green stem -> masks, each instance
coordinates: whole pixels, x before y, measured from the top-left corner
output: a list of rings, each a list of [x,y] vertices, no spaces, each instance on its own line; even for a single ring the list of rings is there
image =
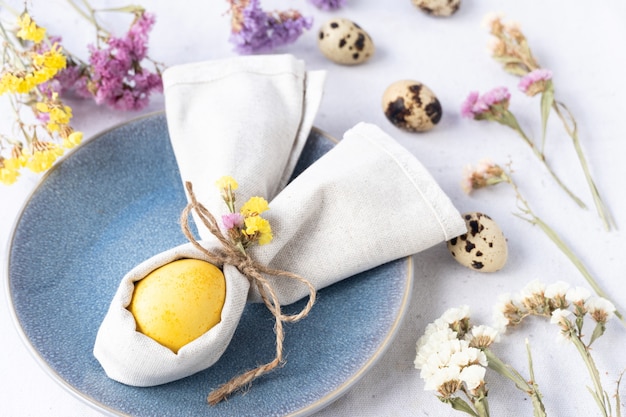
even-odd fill
[[[602,290],[584,264],[565,243],[553,229],[532,211],[528,202],[524,199],[515,183],[509,175],[505,175],[506,180],[513,188],[516,194],[517,199],[525,207],[520,209],[531,218],[530,219],[520,215],[519,217],[535,225],[539,226],[542,230],[557,246],[568,258],[574,264],[584,277],[588,283],[598,295],[612,302],[610,297]],[[626,321],[620,311],[616,309],[615,314],[620,320],[626,327]]]
[[[7,10],[12,14],[16,16],[18,16],[21,14],[16,10],[14,9],[10,6],[4,1],[0,0],[0,6],[1,6]]]
[[[543,164],[553,178],[557,183],[576,203],[580,208],[586,208],[585,203],[570,190],[561,180],[546,161],[545,155],[541,152],[524,132],[517,120],[511,112],[507,111],[502,117],[502,123],[515,130],[530,147],[535,155]]]
[[[598,370],[589,351],[575,332],[571,332],[570,340],[571,340],[580,354],[588,370],[594,386],[594,391],[592,395],[596,401],[604,417],[610,417],[606,407],[604,391],[602,387]]]
[[[512,381],[518,389],[530,396],[533,404],[533,415],[536,417],[546,417],[545,409],[541,399],[542,397],[540,392],[537,386],[534,382],[534,376],[530,383],[517,371],[509,365],[500,360],[490,349],[484,349],[483,351],[487,357],[488,367]]]
[[[616,392],[615,396],[616,408],[616,417],[620,417],[622,416],[621,409],[621,402],[620,391],[619,393],[621,381],[625,371],[622,371],[616,383]]]
[[[562,122],[565,130],[571,138],[593,198],[596,209],[603,222],[606,230],[611,230],[612,227],[616,229],[616,223],[607,207],[600,196],[599,191],[591,175],[589,167],[580,143],[577,131],[577,127],[574,119],[568,108],[564,104],[554,100],[552,107]],[[566,116],[561,112],[561,108],[566,111],[570,121],[573,126],[569,125]]]
[[[474,406],[479,417],[488,417],[490,416],[487,398],[485,395],[474,401]]]
[[[578,269],[596,293],[598,295],[610,301],[610,298],[599,286],[594,278],[583,263],[565,243],[551,227],[536,216],[531,213],[532,219],[532,223],[537,224],[544,232],[558,247]],[[626,326],[623,315],[616,309],[615,314]]]
[[[530,344],[527,338],[525,342],[527,351],[527,359],[529,367],[530,379],[529,384],[532,388],[532,393],[530,394],[533,405],[534,417],[546,417],[545,407],[542,402],[542,396],[535,381],[534,367],[530,348]]]

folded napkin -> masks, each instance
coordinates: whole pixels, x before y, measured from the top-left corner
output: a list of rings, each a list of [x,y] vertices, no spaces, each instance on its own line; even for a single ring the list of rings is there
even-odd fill
[[[408,152],[376,126],[362,123],[347,132],[341,142],[283,189],[301,149],[301,140],[310,127],[309,108],[316,106],[315,98],[309,97],[311,82],[317,78],[308,74],[304,77],[300,103],[290,94],[278,94],[294,88],[294,71],[273,71],[252,58],[235,61],[176,68],[165,79],[168,123],[172,142],[183,181],[192,181],[197,199],[217,217],[227,212],[213,181],[224,175],[231,175],[239,181],[238,200],[245,201],[254,194],[270,198],[270,210],[264,214],[272,226],[274,240],[268,245],[251,247],[247,252],[260,264],[301,275],[318,289],[392,260],[407,256],[466,232],[465,224],[457,210],[422,165]],[[261,301],[259,292],[235,266],[223,265],[226,281],[226,299],[220,323],[175,353],[135,330],[134,318],[126,309],[132,296],[133,283],[157,267],[181,258],[209,259],[191,243],[173,248],[143,262],[124,277],[97,335],[94,353],[110,377],[123,383],[138,386],[158,385],[187,376],[207,368],[217,361],[228,345],[246,303]],[[298,282],[267,276],[281,304],[289,304],[307,295],[307,287]],[[220,251],[220,245],[208,231],[199,226],[200,244],[211,252]],[[252,105],[260,115],[251,115],[250,126],[246,116],[223,106],[223,96],[247,110]],[[258,101],[268,97],[265,90],[272,90],[272,106],[263,108]],[[276,139],[276,131],[292,136],[292,141]],[[294,63],[293,59],[263,57],[269,61]],[[215,69],[215,76],[206,76],[206,68]]]

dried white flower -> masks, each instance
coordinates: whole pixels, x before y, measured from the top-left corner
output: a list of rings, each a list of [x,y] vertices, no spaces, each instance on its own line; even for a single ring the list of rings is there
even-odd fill
[[[568,325],[570,322],[568,318],[574,314],[570,311],[565,309],[557,309],[552,313],[550,321],[553,324],[564,325]]]
[[[451,356],[449,364],[453,366],[458,366],[462,368],[472,365],[478,364],[483,366],[487,366],[487,359],[485,354],[479,349],[469,346],[469,344],[463,344],[462,349],[456,352]]]
[[[546,298],[554,299],[558,297],[565,297],[568,290],[569,290],[570,286],[569,284],[563,281],[558,281],[554,283],[549,285],[545,289],[544,294]]]
[[[435,354],[439,351],[441,346],[452,340],[457,340],[457,333],[453,331],[448,327],[441,329],[437,329],[433,322],[427,328],[426,333],[418,340],[416,348],[417,348],[417,354],[414,362],[416,369],[421,369],[431,355]]]
[[[500,334],[505,334],[509,324],[509,319],[505,316],[501,310],[494,310],[492,318],[493,324],[493,328]]]
[[[557,324],[561,329],[557,340],[562,341],[571,339],[571,335],[570,330],[573,324],[568,317],[573,316],[573,314],[570,310],[564,309],[557,309],[552,312],[550,323]]]
[[[591,293],[586,288],[582,287],[575,287],[569,289],[566,294],[566,299],[569,303],[576,304],[582,304],[590,297]]]
[[[462,320],[469,319],[470,315],[470,310],[468,305],[464,305],[458,308],[451,308],[445,311],[440,318],[442,320],[446,323],[451,324],[462,321]]]
[[[486,14],[483,19],[480,26],[486,29],[491,30],[494,24],[495,23],[499,22],[503,19],[504,15],[503,13],[499,12],[491,12],[487,14]]]
[[[473,390],[484,384],[484,380],[486,369],[484,366],[476,365],[471,365],[462,369],[459,376],[461,380],[465,383],[468,389]]]
[[[544,283],[543,283],[538,280],[533,280],[524,287],[520,292],[520,296],[524,299],[530,299],[534,298],[538,296],[543,296],[545,292],[546,287]]]
[[[521,32],[521,25],[519,22],[515,21],[507,21],[503,22],[504,29],[509,32]]]
[[[588,298],[585,302],[585,307],[587,311],[596,322],[601,323],[606,323],[609,319],[613,317],[616,310],[616,308],[612,302],[604,298],[596,296],[593,296]]]
[[[448,367],[440,369],[427,379],[425,379],[425,383],[424,390],[429,391],[438,391],[445,396],[450,396],[461,387],[460,370],[458,367]]]
[[[484,325],[478,325],[480,326],[475,326],[465,335],[465,339],[469,342],[472,347],[484,348],[488,347],[495,342],[500,342],[500,337],[499,333],[495,328]]]

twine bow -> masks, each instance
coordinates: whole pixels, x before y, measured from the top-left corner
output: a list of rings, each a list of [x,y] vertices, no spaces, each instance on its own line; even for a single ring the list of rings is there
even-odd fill
[[[210,262],[217,266],[221,267],[225,264],[233,265],[257,288],[265,305],[275,318],[276,350],[276,356],[271,362],[264,364],[235,377],[210,393],[207,400],[210,405],[214,405],[225,399],[234,392],[250,384],[255,379],[284,364],[283,353],[283,345],[284,335],[283,322],[296,322],[308,315],[315,301],[316,295],[316,290],[311,283],[301,276],[287,271],[270,268],[257,262],[244,253],[229,239],[222,232],[215,218],[208,209],[197,201],[190,182],[185,183],[190,201],[181,214],[181,223],[182,231],[190,242],[207,257]],[[309,291],[309,298],[307,304],[298,314],[286,315],[281,312],[281,306],[275,291],[271,284],[263,274],[296,280],[307,286]],[[217,238],[223,247],[221,252],[212,252],[203,247],[195,238],[189,226],[189,214],[194,210],[204,226]]]

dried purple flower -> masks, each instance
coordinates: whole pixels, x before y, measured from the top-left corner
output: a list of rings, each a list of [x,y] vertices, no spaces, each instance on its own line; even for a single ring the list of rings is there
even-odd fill
[[[497,87],[481,96],[480,97],[478,92],[471,92],[461,106],[461,114],[463,117],[477,119],[487,118],[489,113],[501,113],[501,111],[507,109],[510,98],[510,93],[506,87]]]
[[[89,45],[90,53],[89,61],[92,71],[91,77],[86,87],[93,95],[95,100],[99,104],[106,104],[113,108],[121,110],[140,110],[148,104],[150,94],[154,91],[162,92],[162,83],[160,74],[151,72],[141,66],[141,62],[146,58],[147,50],[148,34],[155,20],[153,15],[145,12],[139,15],[124,38],[111,37],[106,40],[107,47],[99,48],[93,45]]]
[[[291,10],[280,12],[266,12],[260,8],[259,0],[230,0],[232,13],[232,33],[229,41],[236,45],[235,50],[241,54],[251,54],[257,52],[268,52],[275,48],[295,42],[304,31],[310,29],[312,25],[312,18],[303,17],[297,10]]]
[[[532,71],[527,74],[523,76],[518,85],[518,88],[524,93],[529,96],[533,96],[537,94],[541,93],[545,91],[547,86],[547,81],[552,80],[552,70],[540,68]]]
[[[241,228],[244,224],[244,216],[239,213],[229,213],[222,216],[222,222],[225,228],[229,230],[236,228],[236,227]]]
[[[344,6],[346,2],[346,0],[309,0],[311,3],[320,9],[328,11],[331,10],[335,10],[340,8]]]

